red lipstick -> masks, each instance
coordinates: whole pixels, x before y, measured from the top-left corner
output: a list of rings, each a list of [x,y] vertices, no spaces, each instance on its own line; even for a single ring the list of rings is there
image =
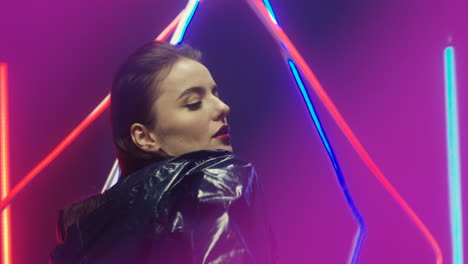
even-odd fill
[[[222,134],[224,135],[220,135],[214,138],[221,140],[222,141],[229,141],[231,139],[231,135],[229,134]]]
[[[231,135],[229,133],[229,126],[227,125],[222,125],[219,130],[213,135],[213,137],[224,142],[229,141],[231,139]]]

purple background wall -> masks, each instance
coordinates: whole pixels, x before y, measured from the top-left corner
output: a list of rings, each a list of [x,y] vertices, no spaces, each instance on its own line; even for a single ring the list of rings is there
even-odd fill
[[[466,3],[442,0],[424,1],[409,0],[383,1],[362,0],[356,1],[332,0],[323,1],[271,0],[281,25],[307,61],[353,130],[384,173],[427,225],[440,244],[447,264],[451,261],[445,142],[443,51],[450,41],[455,46],[458,72],[461,149],[466,149],[467,78],[468,46]],[[276,46],[259,21],[243,1],[222,1],[204,0],[186,36],[186,41],[204,52],[204,61],[221,87],[221,95],[232,108],[230,118],[235,152],[255,164],[263,182],[283,263],[346,263],[356,226],[342,195],[332,169],[298,92]],[[45,2],[33,1],[2,1],[0,11],[0,60],[9,63],[11,159],[12,186],[16,183],[62,140],[108,93],[112,76],[118,65],[131,51],[158,35],[185,5],[185,1],[94,1],[66,2],[54,0]],[[13,263],[46,263],[48,254],[55,245],[55,226],[58,209],[100,190],[114,159],[110,136],[109,118],[107,110],[15,200],[12,206]],[[434,256],[429,245],[414,225],[367,169],[314,95],[314,100],[354,197],[367,223],[368,229],[360,263],[434,263]],[[462,164],[468,164],[467,155],[462,152]]]

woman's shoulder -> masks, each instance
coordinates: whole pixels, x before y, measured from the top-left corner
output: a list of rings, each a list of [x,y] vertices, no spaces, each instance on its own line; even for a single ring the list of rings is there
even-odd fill
[[[70,231],[70,236],[67,244],[71,245],[78,238],[84,246],[93,243],[99,237],[112,237],[115,232],[119,232],[119,236],[126,237],[125,233],[130,237],[143,232],[138,229],[147,230],[140,223],[157,223],[157,228],[152,225],[151,230],[167,230],[162,232],[168,232],[173,225],[174,212],[178,212],[184,208],[198,208],[202,205],[225,203],[229,204],[243,197],[250,196],[251,186],[256,174],[251,163],[245,162],[229,151],[221,150],[202,150],[184,154],[167,161],[150,165],[129,175],[103,194],[93,196],[89,198],[62,210],[60,227],[62,231],[60,241],[64,241]],[[65,219],[75,219],[72,222]]]
[[[220,186],[244,184],[255,174],[255,170],[252,164],[241,159],[231,152],[224,150],[219,149],[215,150],[202,150],[186,153],[168,160],[147,166],[129,175],[115,184],[114,186],[102,194],[96,194],[73,204],[59,211],[59,219],[57,227],[57,236],[59,241],[63,241],[67,229],[81,218],[88,215],[109,201],[118,202],[127,204],[132,203],[140,197],[146,197],[150,194],[157,200],[158,196],[164,195],[165,191],[169,191],[184,183],[186,178],[199,176],[199,184],[193,184],[190,188],[206,187],[207,184],[216,184],[212,187]],[[221,182],[225,183],[222,185],[218,184]],[[189,178],[188,182],[193,182]]]
[[[181,185],[189,183],[191,189],[195,189],[199,187],[202,182],[211,182],[215,181],[228,183],[233,182],[242,182],[243,184],[255,175],[255,170],[252,164],[241,159],[237,155],[225,150],[217,149],[215,150],[202,150],[186,153],[163,162],[150,165],[129,175],[115,186],[109,190],[111,197],[120,196],[121,193],[129,194],[129,196],[140,195],[145,192],[150,192],[154,195],[158,196],[174,189]]]
[[[109,197],[106,192],[103,194],[96,194],[89,197],[81,200],[70,205],[60,210],[59,211],[58,219],[56,227],[56,236],[58,243],[63,243],[67,236],[67,232],[70,227],[76,224],[81,218],[86,216],[90,214],[101,207],[109,201]]]
[[[200,150],[186,153],[176,157],[160,162],[149,165],[129,175],[117,183],[114,187],[109,190],[111,194],[126,191],[130,188],[134,188],[138,186],[149,184],[161,184],[177,181],[188,175],[197,174],[204,172],[215,172],[220,173],[229,171],[232,173],[238,173],[238,175],[245,175],[245,172],[253,170],[253,165],[241,159],[233,153],[226,150],[218,149],[213,150]]]

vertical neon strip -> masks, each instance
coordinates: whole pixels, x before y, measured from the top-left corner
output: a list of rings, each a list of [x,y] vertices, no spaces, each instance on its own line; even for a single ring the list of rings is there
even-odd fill
[[[358,223],[358,229],[355,236],[350,256],[348,263],[354,264],[358,262],[366,232],[366,228],[365,223],[352,198],[341,170],[335,154],[323,129],[319,118],[308,93],[300,76],[295,64],[292,60],[288,59],[288,63],[297,85],[306,104],[309,113],[313,121],[317,131],[332,163],[341,188],[348,204],[354,216]]]
[[[8,110],[7,69],[7,64],[3,63],[0,63],[0,100],[1,136],[0,142],[1,150],[1,199],[5,198],[8,194],[9,190],[9,146],[8,123]],[[1,240],[2,244],[2,264],[11,264],[11,245],[10,222],[10,208],[8,206],[1,214],[1,225],[2,229],[1,232],[2,236]]]
[[[274,24],[278,24],[278,22],[276,16],[270,3],[269,0],[263,0],[264,5],[265,5]]]
[[[189,0],[181,19],[171,39],[170,43],[175,45],[181,43],[185,35],[186,30],[190,23],[194,14],[197,9],[199,2],[198,0]]]
[[[455,67],[454,47],[447,47],[444,51],[445,77],[445,95],[446,117],[447,151],[447,157],[448,163],[450,216],[452,243],[452,263],[457,264],[462,264],[464,260],[463,253],[463,224],[462,203],[461,199],[462,195],[461,186],[460,146],[459,141],[458,107],[457,102],[456,71]]]
[[[438,243],[430,231],[419,217],[386,177],[373,160],[342,116],[306,62],[288,37],[284,32],[279,25],[270,22],[268,11],[260,0],[246,0],[264,23],[267,28],[283,49],[283,52],[293,59],[309,83],[346,137],[366,165],[376,178],[384,187],[400,206],[415,224],[429,243],[433,250],[435,255],[437,264],[443,264],[443,255]]]

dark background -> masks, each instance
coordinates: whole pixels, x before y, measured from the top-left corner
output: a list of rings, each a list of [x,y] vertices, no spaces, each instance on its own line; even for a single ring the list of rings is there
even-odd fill
[[[435,0],[431,1],[402,0],[386,1],[362,0],[349,1],[341,0],[270,0],[280,24],[306,60],[348,123],[376,163],[425,223],[441,246],[447,264],[451,261],[451,249],[446,159],[444,93],[443,50],[448,44],[455,47],[458,71],[462,164],[468,164],[463,151],[466,147],[467,80],[468,36],[465,29],[468,24],[467,4],[460,1]],[[204,53],[204,61],[220,88],[221,97],[231,106],[230,121],[236,153],[255,164],[264,186],[272,223],[278,240],[281,263],[347,263],[357,226],[346,204],[331,166],[296,87],[275,43],[259,20],[244,1],[203,0],[184,39]],[[181,0],[167,1],[20,1],[2,0],[0,11],[0,60],[9,64],[9,93],[11,165],[11,187],[15,184],[52,150],[108,93],[113,75],[120,62],[131,52],[160,33],[187,3]],[[110,138],[109,112],[107,111],[87,129],[20,194],[11,206],[13,263],[47,263],[48,255],[55,245],[55,227],[58,210],[88,195],[99,192],[115,159]],[[434,253],[420,232],[365,166],[347,141],[316,96],[312,95],[353,195],[367,223],[368,234],[364,242],[360,263],[435,263]]]

